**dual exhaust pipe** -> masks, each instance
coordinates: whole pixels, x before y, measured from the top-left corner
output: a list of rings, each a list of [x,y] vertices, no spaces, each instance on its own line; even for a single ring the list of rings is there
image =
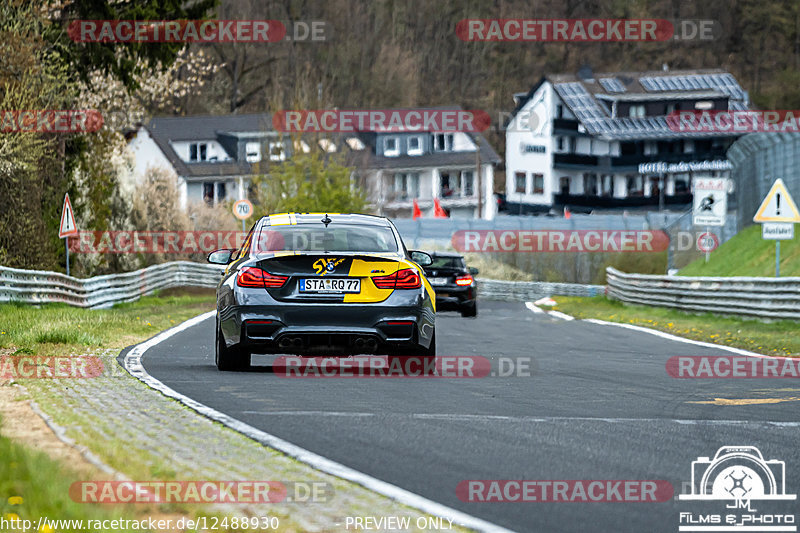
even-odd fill
[[[369,337],[356,337],[353,343],[357,349],[370,353],[377,351],[378,346],[378,342],[375,338]],[[280,348],[286,349],[287,348],[303,348],[305,343],[302,337],[288,337],[288,336],[280,339],[278,344]]]

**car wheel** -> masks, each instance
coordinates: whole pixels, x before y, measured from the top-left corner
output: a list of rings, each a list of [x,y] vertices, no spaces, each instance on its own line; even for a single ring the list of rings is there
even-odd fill
[[[221,327],[217,321],[216,331],[215,354],[215,363],[219,371],[244,370],[250,368],[250,352],[237,345],[230,348],[226,346],[221,331]]]
[[[474,300],[472,303],[462,307],[461,312],[462,317],[473,317],[477,316],[477,304]]]

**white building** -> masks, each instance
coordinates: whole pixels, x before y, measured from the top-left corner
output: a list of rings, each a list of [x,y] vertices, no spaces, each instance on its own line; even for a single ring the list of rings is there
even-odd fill
[[[557,74],[544,76],[528,93],[514,95],[517,105],[506,131],[506,202],[510,214],[538,213],[568,207],[573,210],[632,208],[652,209],[672,205],[683,206],[691,203],[691,180],[695,177],[727,177],[732,166],[724,154],[736,136],[704,132],[677,132],[669,129],[665,117],[674,111],[697,110],[745,110],[749,108],[748,97],[730,73],[720,70],[687,71],[626,72],[595,74],[584,70],[578,75]]]
[[[493,194],[494,169],[502,161],[481,134],[462,132],[425,132],[403,133],[363,132],[330,136],[310,135],[292,140],[288,135],[273,131],[270,114],[174,117],[155,118],[129,135],[129,147],[135,158],[134,176],[140,180],[151,167],[160,167],[174,174],[178,182],[182,204],[205,201],[210,204],[246,197],[251,178],[259,174],[268,174],[270,164],[280,163],[298,151],[318,150],[324,154],[342,154],[347,164],[355,169],[355,176],[366,190],[368,200],[375,211],[393,217],[411,217],[415,198],[426,217],[432,215],[434,197],[454,217],[494,218],[496,206]]]

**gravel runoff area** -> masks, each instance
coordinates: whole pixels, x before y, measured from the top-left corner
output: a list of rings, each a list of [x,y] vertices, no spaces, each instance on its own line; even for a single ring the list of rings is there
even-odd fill
[[[106,369],[101,376],[88,379],[48,379],[24,380],[29,395],[52,429],[64,440],[83,453],[84,457],[113,477],[137,480],[217,480],[280,481],[290,486],[294,483],[323,486],[327,501],[318,503],[298,501],[263,504],[218,504],[202,507],[206,512],[281,518],[281,530],[317,532],[344,531],[346,517],[410,517],[411,528],[402,531],[432,531],[416,526],[418,518],[425,524],[426,514],[359,485],[319,471],[207,418],[152,389],[129,374],[118,364],[116,351],[107,351],[74,355],[102,357]],[[442,529],[468,531],[445,520]]]

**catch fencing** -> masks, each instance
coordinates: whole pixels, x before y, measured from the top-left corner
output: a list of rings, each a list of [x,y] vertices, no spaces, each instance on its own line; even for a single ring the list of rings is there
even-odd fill
[[[629,303],[673,308],[693,312],[708,312],[717,314],[745,316],[762,319],[800,319],[800,277],[771,278],[757,277],[699,277],[648,275],[624,273],[610,267],[606,269],[607,297]]]

